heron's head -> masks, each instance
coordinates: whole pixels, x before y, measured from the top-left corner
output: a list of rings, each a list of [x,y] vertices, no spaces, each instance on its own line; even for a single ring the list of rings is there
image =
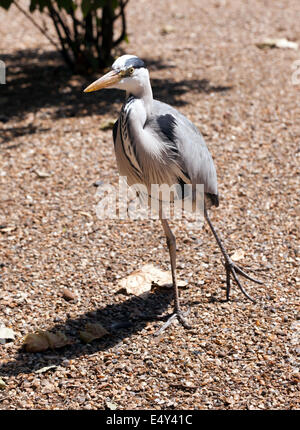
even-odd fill
[[[149,74],[143,61],[135,55],[123,55],[114,62],[110,71],[106,74],[88,86],[83,92],[90,92],[100,90],[104,88],[113,88],[125,90],[125,91],[134,95],[138,96],[149,83]]]

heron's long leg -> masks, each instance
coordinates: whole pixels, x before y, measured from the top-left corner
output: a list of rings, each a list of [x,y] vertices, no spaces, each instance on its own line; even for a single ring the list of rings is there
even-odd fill
[[[169,251],[171,264],[172,278],[174,293],[174,312],[164,325],[154,334],[159,335],[174,321],[176,317],[182,325],[186,328],[192,328],[186,321],[183,316],[179,303],[179,298],[177,282],[176,275],[176,239],[169,226],[167,220],[163,218],[161,213],[160,218],[162,225],[166,238]]]
[[[162,227],[163,227],[166,237],[167,245],[169,250],[171,266],[172,278],[174,293],[174,308],[175,312],[180,311],[179,298],[176,274],[176,239],[170,228],[168,223],[166,219],[161,218]]]
[[[230,292],[230,282],[231,280],[230,275],[232,275],[236,283],[242,292],[247,298],[253,302],[255,301],[245,290],[241,284],[237,275],[238,274],[258,284],[262,284],[262,282],[252,277],[247,274],[238,266],[231,260],[222,243],[217,233],[212,224],[207,212],[206,208],[204,208],[204,215],[214,236],[221,251],[225,259],[225,264],[224,264],[226,272],[226,282],[227,286],[226,295],[227,300],[229,300]]]

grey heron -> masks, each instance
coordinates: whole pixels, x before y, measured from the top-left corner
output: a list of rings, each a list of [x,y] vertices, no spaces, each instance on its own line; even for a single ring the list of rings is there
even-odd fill
[[[120,115],[113,128],[113,135],[115,152],[118,168],[121,175],[126,177],[129,184],[143,183],[149,190],[152,184],[203,184],[205,196],[204,205],[204,216],[217,242],[225,261],[224,265],[226,273],[226,297],[229,301],[231,282],[231,276],[245,296],[255,302],[244,289],[238,277],[240,275],[254,282],[261,284],[262,282],[248,275],[237,265],[232,260],[226,251],[208,215],[208,210],[213,206],[219,207],[219,201],[216,171],[213,160],[201,134],[195,125],[183,115],[168,104],[153,99],[149,73],[143,61],[135,55],[123,55],[114,62],[110,71],[87,87],[84,91],[89,92],[95,91],[105,88],[114,88],[126,91],[126,100],[122,108]],[[176,276],[176,239],[169,226],[167,220],[160,211],[160,218],[166,238],[170,256],[174,295],[174,312],[159,332],[166,328],[176,317],[185,328],[191,327],[183,315],[179,302],[179,297]]]

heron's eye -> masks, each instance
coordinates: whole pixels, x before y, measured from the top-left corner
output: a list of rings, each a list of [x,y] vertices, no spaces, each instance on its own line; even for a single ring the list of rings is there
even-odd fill
[[[134,73],[134,67],[130,67],[128,70],[128,74],[131,75]]]

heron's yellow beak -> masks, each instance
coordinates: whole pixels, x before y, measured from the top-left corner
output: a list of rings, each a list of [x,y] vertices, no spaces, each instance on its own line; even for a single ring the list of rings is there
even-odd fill
[[[122,73],[119,71],[112,70],[91,84],[86,88],[85,87],[84,92],[88,92],[97,91],[115,84],[119,82],[122,78]]]

